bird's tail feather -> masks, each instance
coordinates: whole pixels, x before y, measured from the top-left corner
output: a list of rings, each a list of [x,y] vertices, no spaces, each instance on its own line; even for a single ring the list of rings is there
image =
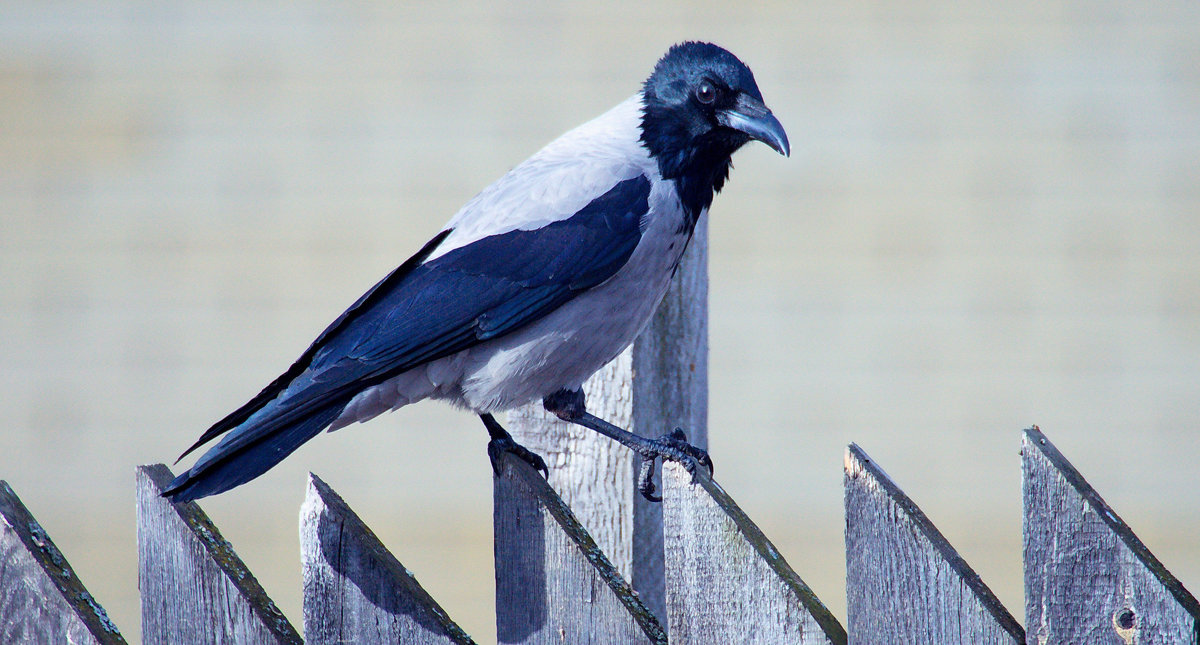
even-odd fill
[[[192,468],[176,477],[163,492],[163,496],[177,503],[189,501],[223,492],[258,477],[297,449],[301,445],[318,434],[335,419],[345,407],[345,401],[319,409],[292,423],[274,429],[252,429],[240,428],[225,438],[229,440],[236,437],[243,440],[232,442],[223,441],[209,450]],[[240,430],[261,432],[263,436],[247,441],[238,436]],[[253,419],[246,423],[256,423]],[[221,453],[228,449],[228,454]]]

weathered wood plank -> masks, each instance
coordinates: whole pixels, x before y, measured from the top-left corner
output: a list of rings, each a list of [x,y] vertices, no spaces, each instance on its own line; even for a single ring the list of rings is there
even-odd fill
[[[57,645],[61,643],[108,645],[124,645],[125,641],[104,610],[88,592],[63,555],[6,481],[0,481],[0,642],[9,645]]]
[[[278,609],[215,526],[194,502],[173,504],[161,497],[161,492],[173,477],[166,465],[158,464],[137,468],[137,490],[139,565],[139,588],[141,592],[143,641],[146,645],[203,643],[236,645],[247,643],[302,644],[300,636]]]
[[[708,446],[708,218],[701,218],[671,286],[647,329],[642,333],[632,347],[632,430],[647,436],[663,435],[678,427],[683,428],[690,443],[702,448]],[[637,465],[631,453],[626,453],[632,471],[629,483],[635,512],[632,539],[632,568],[628,575],[633,586],[660,620],[666,622],[663,520],[661,503],[648,502],[636,492]],[[661,465],[655,480],[661,482]]]
[[[475,643],[420,585],[412,574],[387,550],[376,536],[331,488],[315,475],[310,474],[306,499],[300,514],[300,529],[304,587],[304,626],[306,642],[310,645],[353,643],[397,643],[403,645],[466,645]]]
[[[694,478],[680,464],[668,463],[664,470],[664,520],[667,610],[671,643],[822,644],[846,644],[846,631],[758,528],[719,485],[702,469]]]
[[[1024,432],[1022,443],[1026,620],[1030,643],[1039,645],[1049,643],[1179,644],[1200,642],[1200,604],[1157,559],[1036,426]]]
[[[597,645],[617,643],[666,643],[666,636],[660,625],[568,508],[540,475],[521,460],[508,453],[501,461],[501,472],[494,480],[494,512],[497,627],[499,643]]]
[[[937,643],[1024,644],[1024,630],[917,506],[856,444],[848,447],[844,465],[847,571],[847,612],[850,640],[853,644]]]
[[[641,435],[655,437],[682,426],[693,445],[707,446],[708,366],[708,282],[707,215],[700,220],[670,288],[650,324],[628,350],[595,375],[584,386],[590,412]],[[516,440],[544,457],[550,468],[549,482],[564,499],[624,577],[632,582],[644,601],[661,619],[665,615],[661,505],[645,501],[636,490],[637,465],[634,457],[626,448],[592,431],[558,421],[544,412],[539,402],[509,413],[509,428]]]

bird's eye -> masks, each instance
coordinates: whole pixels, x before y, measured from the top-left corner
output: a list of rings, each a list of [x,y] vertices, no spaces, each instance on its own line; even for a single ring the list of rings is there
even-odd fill
[[[717,90],[712,83],[705,81],[698,86],[695,94],[698,101],[704,104],[711,104],[716,100],[717,94]]]

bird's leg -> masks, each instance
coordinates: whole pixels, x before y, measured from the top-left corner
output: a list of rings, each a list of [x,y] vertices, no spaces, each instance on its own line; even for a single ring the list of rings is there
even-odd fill
[[[487,413],[479,415],[489,433],[490,439],[487,450],[495,475],[500,476],[500,459],[505,452],[509,452],[526,462],[536,470],[540,471],[544,477],[548,477],[548,469],[546,464],[540,456],[517,443],[512,437],[495,419],[492,414]]]
[[[655,459],[668,459],[680,463],[690,472],[694,473],[697,465],[705,465],[711,474],[713,468],[712,461],[707,452],[687,443],[685,433],[679,428],[654,440],[639,436],[605,421],[587,412],[584,395],[581,390],[570,390],[562,389],[544,398],[543,402],[544,408],[561,419],[596,431],[619,442],[634,451],[642,460],[639,469],[638,490],[649,501],[661,501],[661,497],[656,495],[653,479]]]

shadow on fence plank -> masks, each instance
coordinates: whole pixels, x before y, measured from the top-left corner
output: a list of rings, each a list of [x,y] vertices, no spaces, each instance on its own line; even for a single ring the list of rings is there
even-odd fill
[[[164,464],[137,468],[137,501],[139,560],[139,588],[141,592],[143,644],[150,645],[173,643],[265,643],[302,644],[300,636],[275,605],[215,526],[194,502],[173,504],[159,495],[173,476]]]
[[[387,550],[376,536],[331,488],[316,476],[310,474],[306,499],[300,514],[300,529],[304,587],[304,626],[308,645],[351,643],[398,643],[403,645],[470,644],[474,642],[420,585],[412,574]]]
[[[42,527],[26,508],[7,482],[0,481],[0,642],[5,644],[54,645],[65,643],[108,645],[126,644],[120,632],[86,589],[69,564]]]
[[[847,576],[847,615],[852,644],[937,643],[1024,644],[1025,635],[1019,624],[910,498],[855,444],[848,446],[844,464]]]
[[[599,548],[568,507],[535,469],[509,453],[501,460],[501,471],[494,481],[494,517],[497,627],[499,643],[598,643],[667,643],[666,635],[660,624]]]
[[[1022,441],[1026,623],[1032,643],[1124,642],[1142,645],[1200,643],[1200,604],[1156,558],[1036,426],[1025,431]]]
[[[663,503],[667,609],[672,643],[844,644],[848,641],[844,628],[788,564],[758,528],[719,485],[702,470],[694,477],[678,464],[669,462],[663,469],[664,495]]]

